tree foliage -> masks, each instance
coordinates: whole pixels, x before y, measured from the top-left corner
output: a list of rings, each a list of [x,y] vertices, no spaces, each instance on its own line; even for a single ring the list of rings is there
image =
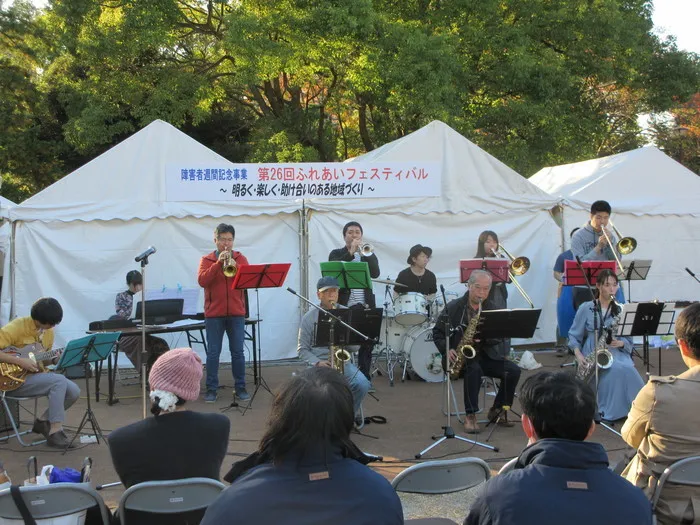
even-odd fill
[[[0,161],[5,195],[20,199],[32,194],[156,119],[166,120],[233,161],[305,161],[346,159],[408,134],[435,119],[441,119],[526,176],[547,165],[619,152],[643,144],[636,115],[680,108],[699,90],[700,66],[698,56],[678,51],[673,41],[661,41],[653,35],[648,0],[330,0],[323,2],[301,0],[51,0],[46,10],[36,11],[25,1],[19,0],[10,8],[0,7],[0,116],[7,125],[0,136]]]

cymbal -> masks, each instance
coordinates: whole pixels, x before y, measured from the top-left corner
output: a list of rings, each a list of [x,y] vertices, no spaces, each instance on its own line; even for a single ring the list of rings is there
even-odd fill
[[[395,281],[387,279],[372,279],[372,281],[377,283],[390,285],[407,288],[408,286],[401,283],[399,283]]]

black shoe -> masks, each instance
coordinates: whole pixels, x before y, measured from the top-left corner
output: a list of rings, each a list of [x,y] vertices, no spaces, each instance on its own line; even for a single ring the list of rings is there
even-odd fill
[[[69,445],[71,441],[63,430],[61,430],[48,436],[47,441],[47,445],[51,447],[64,449],[69,448],[74,448],[75,445]]]
[[[48,438],[50,430],[50,422],[37,419],[34,422],[32,429],[32,433],[41,434],[45,437]]]

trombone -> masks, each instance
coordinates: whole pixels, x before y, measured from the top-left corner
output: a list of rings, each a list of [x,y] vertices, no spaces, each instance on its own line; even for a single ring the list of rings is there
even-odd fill
[[[509,271],[508,273],[511,281],[529,304],[531,308],[535,307],[529,296],[515,278],[516,274],[518,276],[524,275],[529,269],[531,264],[529,258],[522,256],[515,258],[511,255],[503,245],[499,243],[499,248],[503,253],[498,250],[492,250],[493,254],[497,257],[503,258],[507,257],[510,261]]]
[[[612,250],[616,263],[623,274],[626,270],[617,254],[618,251],[622,255],[626,255],[632,253],[636,248],[638,243],[633,237],[623,237],[611,220],[608,223],[616,235],[619,239],[614,248],[613,248],[611,240],[604,227],[602,228],[602,232]]]

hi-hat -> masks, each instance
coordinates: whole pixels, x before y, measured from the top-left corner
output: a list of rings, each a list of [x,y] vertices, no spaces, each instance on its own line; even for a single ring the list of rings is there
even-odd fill
[[[372,281],[377,283],[391,285],[401,287],[409,287],[406,285],[392,280],[386,279],[372,279]]]

